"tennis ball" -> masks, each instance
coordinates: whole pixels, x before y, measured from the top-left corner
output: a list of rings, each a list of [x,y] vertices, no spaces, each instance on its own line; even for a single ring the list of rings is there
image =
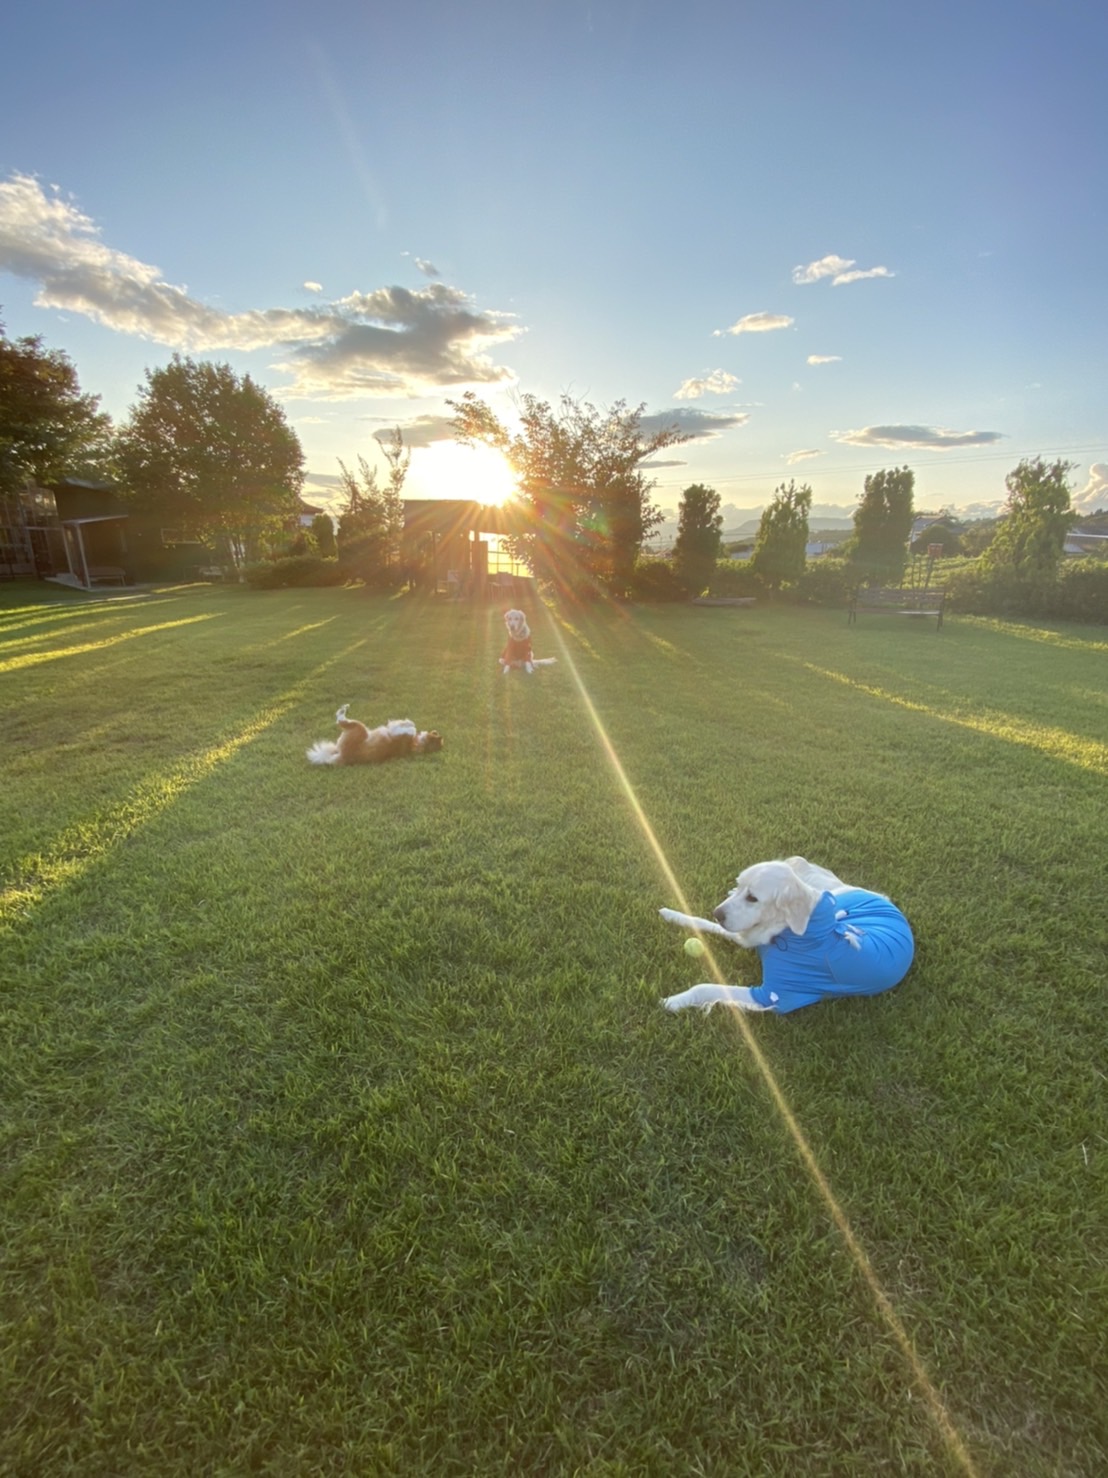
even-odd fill
[[[701,957],[705,952],[705,945],[697,936],[691,936],[684,941],[684,949],[687,954],[693,957]]]

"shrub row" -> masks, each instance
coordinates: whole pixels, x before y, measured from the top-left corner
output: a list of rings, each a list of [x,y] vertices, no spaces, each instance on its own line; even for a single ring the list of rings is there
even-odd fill
[[[245,582],[254,589],[331,586],[342,584],[347,577],[337,559],[305,554],[256,563],[248,566],[244,573]]]
[[[1086,623],[1108,623],[1108,562],[1090,558],[1064,561],[1053,581],[1037,582],[1022,578],[1010,571],[984,572],[975,564],[953,572],[945,583],[952,609],[969,614],[1026,616]]]
[[[963,613],[1056,619],[1081,623],[1108,623],[1108,561],[1089,558],[1064,561],[1055,579],[1045,584],[1022,580],[1009,573],[989,574],[974,560],[956,561],[940,577],[952,610]],[[771,593],[746,561],[719,560],[707,591],[711,596],[775,598],[788,603],[844,607],[858,581],[858,573],[844,560],[826,556],[809,563],[800,578]],[[690,592],[678,576],[671,561],[661,555],[640,558],[635,570],[633,598],[644,602],[683,601],[701,592]]]
[[[975,560],[951,569],[943,579],[951,609],[966,614],[1024,616],[1088,623],[1108,623],[1108,562],[1089,558],[1064,562],[1054,581],[1044,584],[1018,578],[1011,573],[982,571]],[[772,597],[789,603],[828,606],[845,606],[858,575],[846,562],[826,556],[809,564],[799,579],[771,593],[746,561],[719,560],[708,588],[708,594],[723,597]],[[336,559],[312,555],[297,555],[247,566],[244,577],[250,588],[263,589],[341,585],[353,573]],[[702,592],[689,590],[670,560],[661,556],[645,556],[636,563],[631,593],[632,599],[648,603],[684,601]],[[375,588],[396,588],[402,573],[398,569],[379,572]]]

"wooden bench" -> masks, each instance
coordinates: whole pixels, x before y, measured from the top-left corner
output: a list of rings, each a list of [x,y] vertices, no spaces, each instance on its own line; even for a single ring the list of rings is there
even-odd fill
[[[942,629],[945,592],[942,588],[915,589],[911,588],[859,587],[852,594],[849,607],[848,624],[855,624],[858,614],[883,614],[917,618],[931,618],[936,620],[936,630]]]
[[[703,596],[692,599],[691,604],[699,606],[719,606],[746,607],[754,605],[756,601],[756,597],[719,597]]]
[[[113,566],[90,565],[87,569],[89,586],[96,584],[115,584],[124,585],[128,583],[126,571],[122,568]]]

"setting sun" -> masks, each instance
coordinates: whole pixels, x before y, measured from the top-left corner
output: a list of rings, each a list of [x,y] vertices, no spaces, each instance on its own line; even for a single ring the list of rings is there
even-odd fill
[[[413,458],[410,477],[413,490],[423,496],[447,499],[468,499],[487,505],[502,505],[516,492],[515,477],[503,456],[491,448],[480,445],[470,446],[445,441],[417,451]]]

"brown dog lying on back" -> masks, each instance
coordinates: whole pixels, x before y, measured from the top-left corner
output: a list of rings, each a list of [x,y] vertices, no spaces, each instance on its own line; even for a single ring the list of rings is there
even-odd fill
[[[335,721],[341,731],[338,741],[319,740],[306,751],[308,761],[318,765],[344,765],[381,763],[396,758],[436,752],[443,748],[443,740],[436,730],[418,732],[412,720],[393,720],[374,729],[347,717],[348,703],[336,712]]]

